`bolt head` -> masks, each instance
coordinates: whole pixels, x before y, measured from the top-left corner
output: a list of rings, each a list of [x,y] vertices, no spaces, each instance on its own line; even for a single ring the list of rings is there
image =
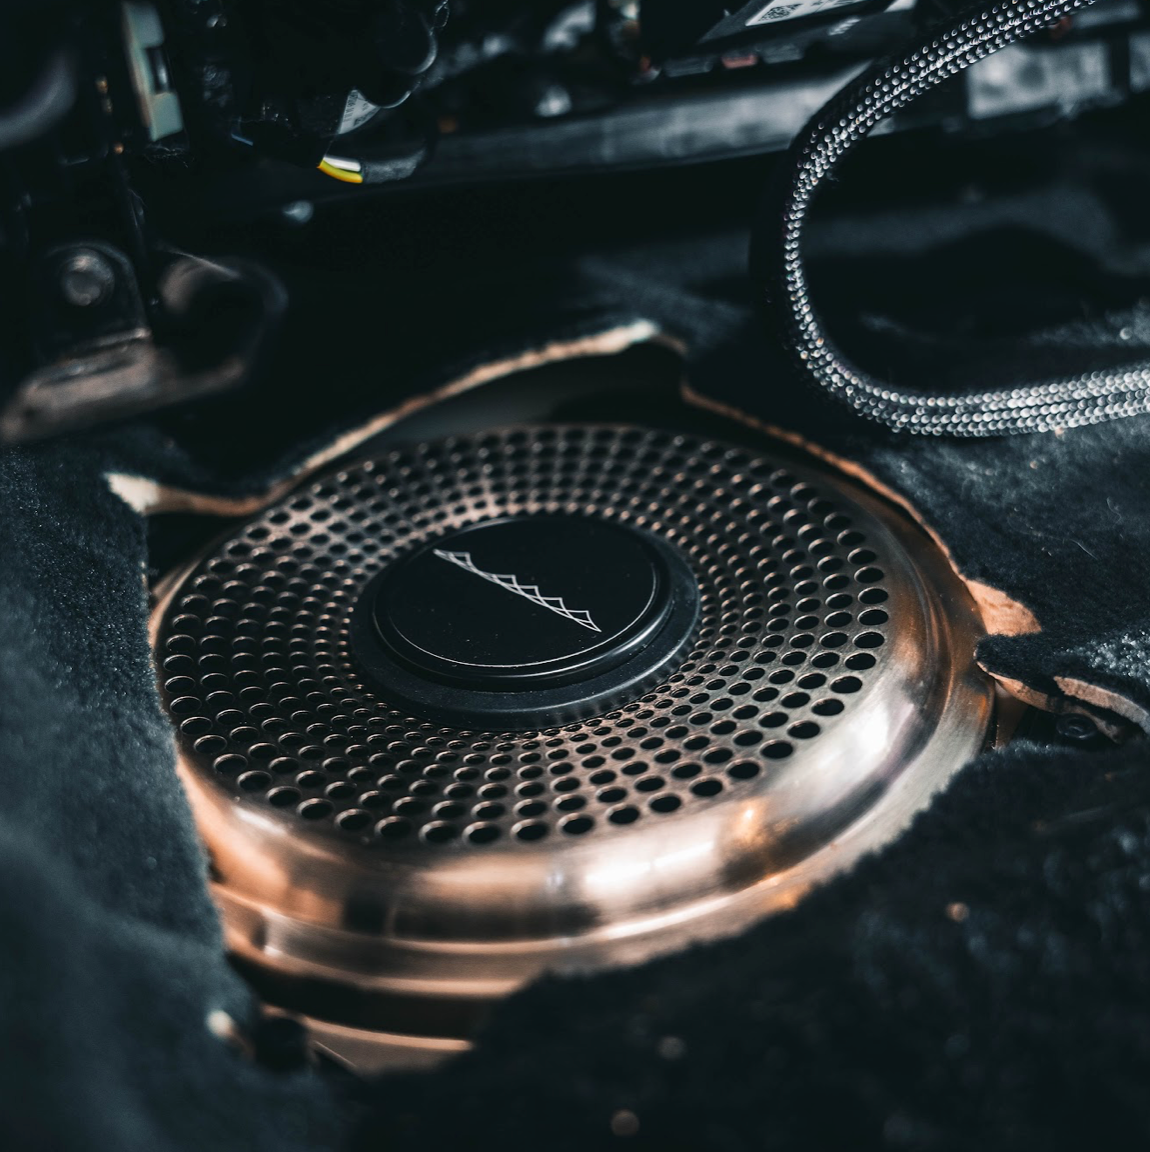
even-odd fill
[[[1088,717],[1079,713],[1065,713],[1057,718],[1055,726],[1058,735],[1065,739],[1080,741],[1088,740],[1097,735],[1098,729],[1094,722]]]
[[[91,249],[79,249],[69,254],[62,263],[59,275],[59,287],[64,300],[76,308],[89,308],[104,302],[111,294],[115,286],[115,271],[109,261],[100,253]]]

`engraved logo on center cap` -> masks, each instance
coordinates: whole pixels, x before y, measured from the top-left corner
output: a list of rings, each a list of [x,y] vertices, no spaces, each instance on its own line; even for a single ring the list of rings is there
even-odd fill
[[[602,632],[586,610],[572,610],[566,606],[562,597],[551,597],[543,595],[537,585],[522,585],[515,575],[488,572],[480,568],[474,563],[470,552],[454,552],[434,549],[434,555],[499,586],[512,593],[523,597],[594,632]]]

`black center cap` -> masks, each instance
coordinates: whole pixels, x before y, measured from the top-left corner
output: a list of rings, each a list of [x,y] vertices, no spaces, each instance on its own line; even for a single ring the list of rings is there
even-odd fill
[[[609,710],[658,682],[689,639],[698,615],[697,588],[679,552],[647,533],[586,517],[508,517],[473,525],[439,539],[397,562],[370,584],[352,622],[357,655],[387,694],[427,714],[474,727],[534,727],[566,722]]]
[[[587,519],[520,518],[477,524],[427,547],[396,565],[375,596],[374,615],[381,636],[401,658],[434,677],[489,688],[570,681],[619,662],[657,629],[670,608],[670,591],[665,560],[644,539],[625,529]]]

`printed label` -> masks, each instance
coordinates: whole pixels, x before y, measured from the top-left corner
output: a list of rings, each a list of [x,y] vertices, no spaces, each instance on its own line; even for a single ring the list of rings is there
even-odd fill
[[[860,3],[863,0],[795,0],[787,3],[771,3],[759,10],[746,21],[746,27],[765,25],[791,20]]]
[[[378,106],[369,101],[357,90],[353,89],[348,96],[338,130],[338,134],[342,135],[357,129],[365,123],[379,110]]]

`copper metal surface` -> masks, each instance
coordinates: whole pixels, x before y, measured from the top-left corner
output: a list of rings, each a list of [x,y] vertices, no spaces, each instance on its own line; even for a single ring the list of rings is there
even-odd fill
[[[544,971],[594,971],[740,931],[893,838],[951,774],[985,744],[994,692],[972,662],[980,627],[971,600],[935,546],[902,517],[841,478],[751,449],[662,432],[609,426],[506,430],[398,451],[306,484],[165,582],[152,623],[165,707],[178,728],[179,768],[209,852],[229,945],[269,1000],[315,1020],[322,1046],[360,1067],[422,1063],[458,1049],[490,1004]],[[641,526],[682,551],[700,583],[703,613],[692,649],[668,682],[610,714],[543,732],[460,732],[395,710],[358,669],[345,632],[355,594],[390,560],[459,525],[503,515],[553,515],[573,511]]]

